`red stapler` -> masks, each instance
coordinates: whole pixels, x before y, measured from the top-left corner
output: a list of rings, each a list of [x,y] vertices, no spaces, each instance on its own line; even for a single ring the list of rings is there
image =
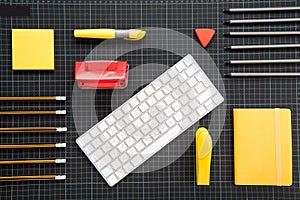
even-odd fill
[[[99,89],[122,88],[126,88],[128,81],[128,70],[129,66],[127,61],[86,61],[82,62],[75,62],[75,80],[77,80],[79,88],[92,89],[101,88]]]

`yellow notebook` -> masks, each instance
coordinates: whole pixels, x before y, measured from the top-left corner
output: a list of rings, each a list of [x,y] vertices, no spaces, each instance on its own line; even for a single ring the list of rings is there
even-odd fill
[[[234,131],[234,158],[235,180],[235,185],[263,185],[290,186],[292,183],[292,150],[291,127],[291,113],[289,109],[233,109]]]
[[[12,69],[15,70],[54,70],[54,29],[12,29]]]

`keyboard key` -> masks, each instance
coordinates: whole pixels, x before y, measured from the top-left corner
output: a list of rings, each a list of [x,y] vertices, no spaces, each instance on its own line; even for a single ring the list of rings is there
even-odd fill
[[[97,127],[93,127],[95,128],[91,128],[89,131],[92,137],[97,137],[97,136],[99,133],[99,131]]]
[[[136,129],[135,130],[134,126],[130,125],[124,129],[126,130],[126,131],[128,135],[131,135]]]
[[[194,110],[200,106],[200,105],[197,100],[192,100],[194,101],[191,101],[189,105],[192,110]]]
[[[164,73],[160,78],[161,82],[164,84],[166,84],[170,79],[167,73]]]
[[[153,82],[153,86],[155,90],[159,90],[162,86],[163,85],[159,82],[161,81],[156,80]]]
[[[123,167],[125,171],[125,172],[129,172],[134,168],[132,164],[129,162],[127,163],[123,166]]]
[[[143,102],[139,107],[139,109],[142,111],[140,112],[144,112],[147,111],[149,107],[147,103],[145,102]]]
[[[123,120],[119,120],[116,122],[116,126],[118,130],[122,130],[125,126],[126,125]]]
[[[112,156],[112,159],[114,159],[118,157],[120,153],[119,152],[115,147],[114,150],[113,148],[111,152],[110,153],[111,158]]]
[[[195,75],[196,71],[193,67],[188,67],[185,72],[190,78],[194,73]]]
[[[162,134],[166,132],[168,129],[168,127],[164,124],[163,124],[158,128],[159,130]]]
[[[94,150],[94,147],[90,144],[89,144],[84,148],[86,153],[89,154]]]
[[[134,140],[138,140],[144,137],[144,134],[140,131],[136,131],[132,136],[136,139]]]
[[[136,98],[132,98],[129,103],[131,106],[133,108],[138,105],[139,105],[139,102]]]
[[[135,127],[136,128],[138,129],[139,128],[143,125],[143,122],[139,119],[138,119],[134,121],[133,124]]]
[[[133,158],[132,158],[131,162],[133,165],[134,166],[138,166],[143,162],[143,158],[139,155],[137,155]]]
[[[114,116],[116,119],[119,119],[124,116],[123,112],[119,109],[115,111]]]
[[[202,104],[209,99],[210,95],[210,92],[207,90],[205,91],[201,94],[199,94],[201,95],[197,97],[197,101],[198,100],[200,104]]]
[[[92,139],[93,138],[89,135],[91,134],[85,133],[87,134],[84,134],[80,140],[81,145],[84,146],[89,143]]]
[[[92,145],[96,148],[97,148],[103,143],[97,138],[92,141]]]
[[[153,119],[148,123],[151,128],[153,129],[157,127],[159,125],[157,120],[155,119]]]
[[[147,96],[142,90],[141,92],[137,94],[137,98],[141,101],[139,102],[143,102],[147,97]]]
[[[182,65],[176,65],[176,70],[177,68],[178,72],[183,72],[181,71],[185,70],[186,66]]]
[[[110,140],[110,137],[107,132],[102,133],[100,136],[100,140],[101,138],[102,142],[106,142],[109,138]]]
[[[181,104],[177,101],[176,101],[172,104],[172,108],[176,111],[177,111],[181,108]]]
[[[114,170],[110,167],[108,166],[103,169],[101,171],[104,176],[109,176],[113,171]]]
[[[183,108],[181,110],[184,115],[188,115],[191,111],[192,113],[192,110],[188,105]]]
[[[111,163],[111,165],[115,171],[117,169],[123,164],[118,160],[115,160]]]
[[[182,129],[185,129],[189,127],[189,124],[191,124],[191,120],[187,119],[189,118],[184,118],[180,123],[179,121],[179,125],[180,125]]]
[[[152,95],[155,91],[153,87],[150,85],[145,88],[145,92],[148,96]]]
[[[187,67],[191,65],[193,62],[194,61],[189,60],[191,59],[185,58],[184,57],[183,62]]]
[[[204,85],[202,83],[198,83],[195,87],[195,89],[194,87],[195,91],[197,91],[198,94],[202,93],[205,89]]]
[[[198,82],[193,76],[191,79],[186,82],[188,83],[190,87],[194,87]]]
[[[174,115],[175,120],[178,122],[182,120],[183,119],[183,115],[180,111],[178,112]]]
[[[117,146],[115,145],[119,144],[120,141],[119,140],[116,135],[115,137],[113,137],[110,141],[110,142],[112,146]]]
[[[123,152],[128,149],[127,145],[123,142],[121,144],[117,146],[117,149],[122,152]]]
[[[147,135],[151,130],[151,128],[147,125],[146,125],[142,127],[141,130],[141,131],[143,135]]]
[[[197,111],[200,116],[206,115],[204,114],[208,111],[203,107],[205,106],[199,106],[201,107],[197,108]]]
[[[178,74],[176,70],[172,69],[171,68],[168,72],[169,76],[172,78],[173,78]]]
[[[129,147],[134,144],[135,144],[135,140],[131,137],[130,137],[126,139],[125,142]]]
[[[102,163],[103,165],[107,165],[111,160],[110,156],[106,155],[104,155],[104,156],[100,158],[98,162]]]
[[[108,143],[106,143],[102,146],[102,150],[105,152],[107,152],[111,150],[112,148],[111,144],[107,142]]]
[[[143,140],[144,144],[147,145],[148,145],[153,141],[151,137],[150,136],[146,136]]]
[[[191,89],[187,94],[190,100],[191,99],[195,99],[198,94],[197,93],[194,89]]]
[[[182,83],[186,81],[188,79],[187,75],[184,74],[186,73],[183,73],[178,76],[178,80]]]
[[[131,115],[135,118],[139,117],[141,115],[141,111],[137,108],[135,109],[131,112]]]
[[[172,118],[171,118],[167,120],[166,123],[168,126],[170,128],[176,124],[176,121]]]
[[[164,96],[163,92],[161,91],[159,91],[154,95],[157,100],[160,101]]]
[[[169,105],[174,102],[174,98],[170,95],[168,96],[164,99],[164,100],[167,105]]]
[[[115,121],[115,118],[111,115],[107,117],[106,120],[106,121],[108,125],[113,125],[111,124],[115,123],[116,119]]]
[[[127,138],[128,135],[123,131],[122,131],[117,134],[117,135],[120,140],[125,140],[123,139]]]
[[[172,108],[171,107],[167,107],[164,111],[164,112],[167,117],[169,117],[174,114],[174,112]]]
[[[152,107],[149,111],[149,113],[152,117],[156,116],[159,112],[157,108],[156,107]]]
[[[139,151],[141,151],[145,146],[142,141],[139,141],[135,146],[135,148]]]
[[[91,154],[91,155],[95,161],[99,160],[102,156],[103,158],[104,153],[101,149],[97,149],[96,151]]]
[[[117,127],[111,126],[113,127],[111,127],[106,131],[112,136],[114,135],[119,131],[115,128]]]
[[[128,153],[123,153],[119,158],[122,163],[124,163],[128,161],[129,157],[127,154]]]
[[[148,102],[149,106],[152,106],[158,101],[152,96],[147,99],[147,104]]]
[[[138,153],[136,149],[134,148],[136,147],[131,147],[127,152],[130,157],[132,157]]]
[[[167,107],[166,102],[165,104],[162,100],[161,102],[157,103],[156,106],[159,111],[163,110]]]
[[[171,88],[165,86],[161,88],[163,89],[162,90],[165,95],[169,94],[172,90]]]
[[[102,133],[107,127],[108,129],[108,126],[105,121],[100,121],[102,122],[98,124],[98,127]]]
[[[126,113],[130,112],[131,108],[129,104],[130,103],[126,103],[122,106],[122,110],[125,114]]]
[[[176,79],[175,79],[171,81],[170,84],[174,89],[178,87],[180,84],[180,82]]]
[[[210,99],[208,100],[204,103],[204,104],[207,109],[208,110],[209,110],[213,109],[215,105],[214,104],[212,100]]]
[[[197,111],[195,111],[189,114],[190,121],[191,120],[193,122],[198,121],[197,118],[198,114]]]
[[[110,184],[111,186],[117,183],[118,181],[118,180],[114,174],[111,175],[111,176],[107,178],[107,180]]]
[[[141,118],[144,123],[148,122],[151,118],[151,116],[147,113],[146,113],[142,115]]]
[[[161,123],[164,122],[166,119],[167,118],[164,113],[159,113],[161,114],[158,114],[156,118],[160,124]]]
[[[118,178],[121,178],[125,176],[127,174],[122,170],[117,170],[115,173]]]
[[[184,105],[189,102],[189,100],[186,96],[182,96],[179,100],[182,106],[183,105]]]

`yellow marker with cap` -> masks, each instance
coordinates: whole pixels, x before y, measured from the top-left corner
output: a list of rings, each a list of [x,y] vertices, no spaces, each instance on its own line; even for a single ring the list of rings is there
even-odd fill
[[[210,183],[210,167],[211,163],[212,147],[212,140],[207,129],[202,127],[196,131],[196,179],[197,185],[209,185]]]

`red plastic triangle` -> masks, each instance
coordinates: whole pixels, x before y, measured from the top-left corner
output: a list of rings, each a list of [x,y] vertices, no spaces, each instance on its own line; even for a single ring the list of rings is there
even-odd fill
[[[213,29],[195,29],[195,32],[200,42],[203,47],[206,47],[212,39],[215,33],[215,30]]]

